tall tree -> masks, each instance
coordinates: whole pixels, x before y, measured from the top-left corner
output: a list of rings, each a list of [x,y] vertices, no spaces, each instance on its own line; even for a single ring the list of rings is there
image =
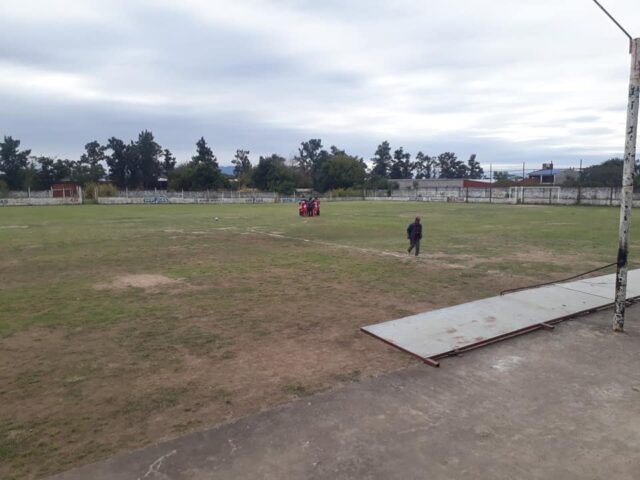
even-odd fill
[[[92,141],[85,145],[85,153],[82,154],[80,160],[82,163],[92,167],[97,165],[105,160],[105,153],[106,147],[100,145],[100,143],[96,141]]]
[[[162,153],[163,160],[161,166],[161,174],[166,177],[175,169],[176,161],[175,157],[169,149],[164,149]]]
[[[298,150],[298,155],[294,159],[302,172],[306,174],[310,173],[313,167],[317,165],[323,156],[326,157],[326,153],[323,148],[321,139],[311,139],[305,142],[301,142],[301,145]]]
[[[145,130],[140,133],[137,141],[133,146],[137,154],[139,169],[139,177],[140,186],[146,188],[152,188],[157,185],[157,181],[162,171],[162,167],[159,158],[162,151],[161,147],[154,139],[152,132]]]
[[[38,187],[44,189],[49,189],[55,183],[70,177],[70,162],[45,156],[40,156],[35,159],[38,165]]]
[[[307,188],[313,185],[317,190],[316,186],[320,180],[321,173],[321,167],[330,154],[323,148],[321,139],[311,139],[301,143],[298,149],[298,153],[294,158],[296,169],[295,174],[297,186]]]
[[[363,186],[366,173],[366,165],[362,159],[357,157],[348,155],[343,151],[335,149],[335,154],[329,156],[326,161],[322,164],[320,171],[319,182],[316,189],[323,192],[329,190],[341,188],[345,189]]]
[[[497,182],[502,182],[507,181],[510,179],[510,175],[508,171],[494,171],[493,174],[493,180]]]
[[[476,154],[472,154],[469,159],[467,164],[468,172],[468,177],[472,179],[480,179],[484,176],[484,171],[480,164],[476,159]]]
[[[426,155],[421,151],[416,154],[415,170],[416,168],[416,179],[428,179],[437,177],[437,158]]]
[[[211,164],[190,162],[187,164],[176,167],[169,175],[169,188],[176,190],[190,190],[199,191],[212,189],[215,190],[225,187],[225,180],[220,171]]]
[[[191,166],[190,176],[191,180],[190,190],[205,190],[209,189],[216,190],[223,188],[225,184],[225,181],[217,165],[210,163],[198,163]]]
[[[28,161],[27,166],[24,170],[23,175],[23,188],[28,189],[36,189],[41,188],[40,183],[39,173],[39,169],[37,168],[36,159],[32,157]]]
[[[194,165],[202,163],[205,164],[210,164],[218,168],[217,158],[213,153],[212,149],[208,146],[206,140],[202,136],[196,143],[197,154],[191,158]]]
[[[171,174],[169,178],[169,186],[174,189],[194,190],[219,189],[225,186],[225,179],[222,175],[215,156],[203,137],[196,142],[196,154],[188,164],[177,167]]]
[[[121,140],[112,136],[107,142],[106,149],[111,150],[111,154],[106,157],[106,161],[109,169],[109,178],[117,187],[122,188],[129,187],[128,180],[131,176],[131,171],[133,166],[129,164],[131,155],[129,151],[130,147]]]
[[[55,160],[52,158],[44,156],[39,156],[35,160],[39,166],[39,187],[45,189],[49,189],[53,184],[56,180],[54,177],[54,170]]]
[[[408,179],[412,178],[415,165],[410,161],[411,156],[410,153],[405,153],[402,146],[394,151],[393,159],[390,170],[390,179]]]
[[[242,187],[248,185],[251,181],[252,170],[253,168],[249,157],[250,151],[246,150],[238,149],[232,161],[234,168],[234,175],[235,175],[238,187]]]
[[[454,153],[450,152],[444,152],[438,156],[438,163],[440,170],[440,178],[465,178],[468,174],[468,169],[464,162],[460,161]]]
[[[389,172],[392,162],[391,149],[388,141],[383,141],[377,148],[375,152],[374,157],[370,160],[373,162],[372,175],[387,178],[389,177]]]
[[[82,154],[79,161],[73,163],[73,167],[70,173],[71,179],[76,182],[82,184],[99,181],[103,179],[106,173],[102,163],[106,158],[105,153],[106,147],[101,146],[96,140],[85,144],[85,153]]]
[[[582,171],[581,178],[582,186],[589,187],[620,187],[622,183],[622,174],[624,161],[619,158],[612,158],[600,164],[587,167]],[[573,184],[578,182],[569,182]],[[638,170],[637,165],[635,170]]]
[[[14,139],[10,136],[4,136],[4,141],[0,143],[0,173],[2,173],[9,189],[22,189],[25,178],[25,171],[28,165],[28,161],[31,150],[19,151],[20,140]]]
[[[287,194],[293,193],[295,189],[294,172],[292,168],[286,165],[286,160],[275,153],[268,157],[260,157],[259,162],[253,171],[252,180],[255,187],[265,191],[269,191]]]
[[[250,172],[252,167],[251,162],[249,158],[250,151],[248,150],[237,149],[234,158],[231,163],[234,165],[234,176],[239,177]]]

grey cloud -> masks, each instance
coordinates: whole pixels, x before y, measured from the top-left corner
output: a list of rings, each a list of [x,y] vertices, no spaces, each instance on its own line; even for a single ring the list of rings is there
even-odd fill
[[[620,138],[623,138],[623,130],[620,130],[608,127],[601,127],[594,126],[590,127],[582,127],[574,129],[581,134],[586,135],[599,135],[615,133],[620,133]]]
[[[34,154],[54,155],[63,158],[78,158],[82,152],[84,144],[94,140],[104,143],[112,136],[128,141],[137,138],[138,133],[145,129],[151,130],[160,144],[176,153],[179,161],[187,161],[195,150],[195,143],[201,135],[205,137],[223,163],[228,164],[237,148],[249,149],[256,155],[278,152],[283,153],[283,146],[298,147],[293,139],[305,140],[295,129],[274,128],[255,122],[251,119],[234,114],[217,115],[206,118],[195,118],[175,112],[171,114],[143,113],[120,108],[106,108],[101,105],[56,105],[52,108],[32,104],[26,110],[23,101],[12,104],[7,102],[7,107],[11,112],[10,121],[6,121],[4,115],[0,121],[0,133],[21,139],[23,148],[31,148]]]
[[[301,29],[265,16],[247,25],[246,19],[209,18],[195,7],[148,0],[111,3],[95,2],[112,15],[90,19],[57,17],[56,21],[30,21],[28,17],[0,22],[0,62],[46,72],[77,74],[91,95],[78,95],[35,87],[31,91],[3,90],[0,78],[0,134],[10,134],[22,139],[25,147],[62,156],[77,156],[85,142],[114,135],[129,140],[144,128],[152,129],[161,143],[188,159],[195,139],[204,134],[223,158],[238,148],[248,148],[257,154],[294,153],[300,141],[313,137],[322,137],[327,147],[333,143],[368,159],[384,136],[386,122],[400,122],[387,138],[396,146],[433,153],[453,149],[463,158],[475,152],[484,163],[564,159],[568,162],[590,150],[595,158],[604,158],[608,148],[601,138],[617,132],[624,119],[612,124],[612,112],[624,114],[628,58],[617,50],[620,40],[584,2],[511,2],[456,0],[438,2],[359,0],[351,2],[299,0],[255,1],[250,6],[267,11],[292,12]],[[530,132],[542,127],[563,128],[569,125],[569,138],[550,137],[524,142]],[[471,119],[468,126],[442,126],[451,114]],[[595,27],[603,38],[590,38]],[[584,145],[580,152],[564,145]],[[633,16],[634,8],[623,12]]]

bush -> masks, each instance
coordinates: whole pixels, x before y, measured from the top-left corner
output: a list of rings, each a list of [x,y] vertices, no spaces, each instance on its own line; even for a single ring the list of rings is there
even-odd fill
[[[197,163],[191,162],[188,164],[179,166],[169,174],[169,189],[174,191],[187,190],[192,191],[219,190],[225,187],[229,183],[225,176],[221,174],[219,169],[216,165],[208,163]]]
[[[93,182],[89,182],[84,185],[83,190],[85,199],[95,200],[95,194],[97,190],[98,197],[112,197],[118,195],[118,190],[114,185],[110,184],[99,183]]]
[[[9,189],[8,185],[6,181],[0,179],[0,198],[8,196]]]

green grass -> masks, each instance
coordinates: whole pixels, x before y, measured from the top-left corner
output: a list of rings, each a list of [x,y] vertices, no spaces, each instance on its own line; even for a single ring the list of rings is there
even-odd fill
[[[362,325],[496,294],[502,289],[556,279],[616,261],[618,212],[616,208],[364,202],[323,204],[320,218],[299,219],[296,205],[172,205],[33,207],[0,208],[0,478],[37,478],[182,432],[251,413],[274,404],[406,365],[413,360],[357,333]],[[110,288],[119,277],[138,274],[162,275],[178,282],[172,285],[149,288]],[[405,226],[418,214],[423,218],[425,236],[420,259],[406,256]],[[632,241],[631,259],[640,254],[638,241]]]

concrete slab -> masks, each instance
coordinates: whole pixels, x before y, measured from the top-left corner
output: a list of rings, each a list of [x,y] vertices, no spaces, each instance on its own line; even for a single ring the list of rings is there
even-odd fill
[[[613,302],[615,275],[606,275],[586,280],[545,286],[480,300],[373,325],[362,327],[363,331],[391,345],[426,361],[435,359],[482,344],[539,328],[543,324],[552,324],[561,319],[608,306]],[[640,295],[640,269],[629,273],[629,298]]]
[[[637,480],[640,463],[640,306],[627,309],[627,331],[623,335],[611,332],[611,310],[559,324],[554,332],[537,332],[450,359],[445,370],[417,366],[324,393],[230,423],[128,453],[54,477],[58,480],[209,480],[213,479],[256,480],[341,480],[345,479],[470,480],[573,480],[596,479]]]

